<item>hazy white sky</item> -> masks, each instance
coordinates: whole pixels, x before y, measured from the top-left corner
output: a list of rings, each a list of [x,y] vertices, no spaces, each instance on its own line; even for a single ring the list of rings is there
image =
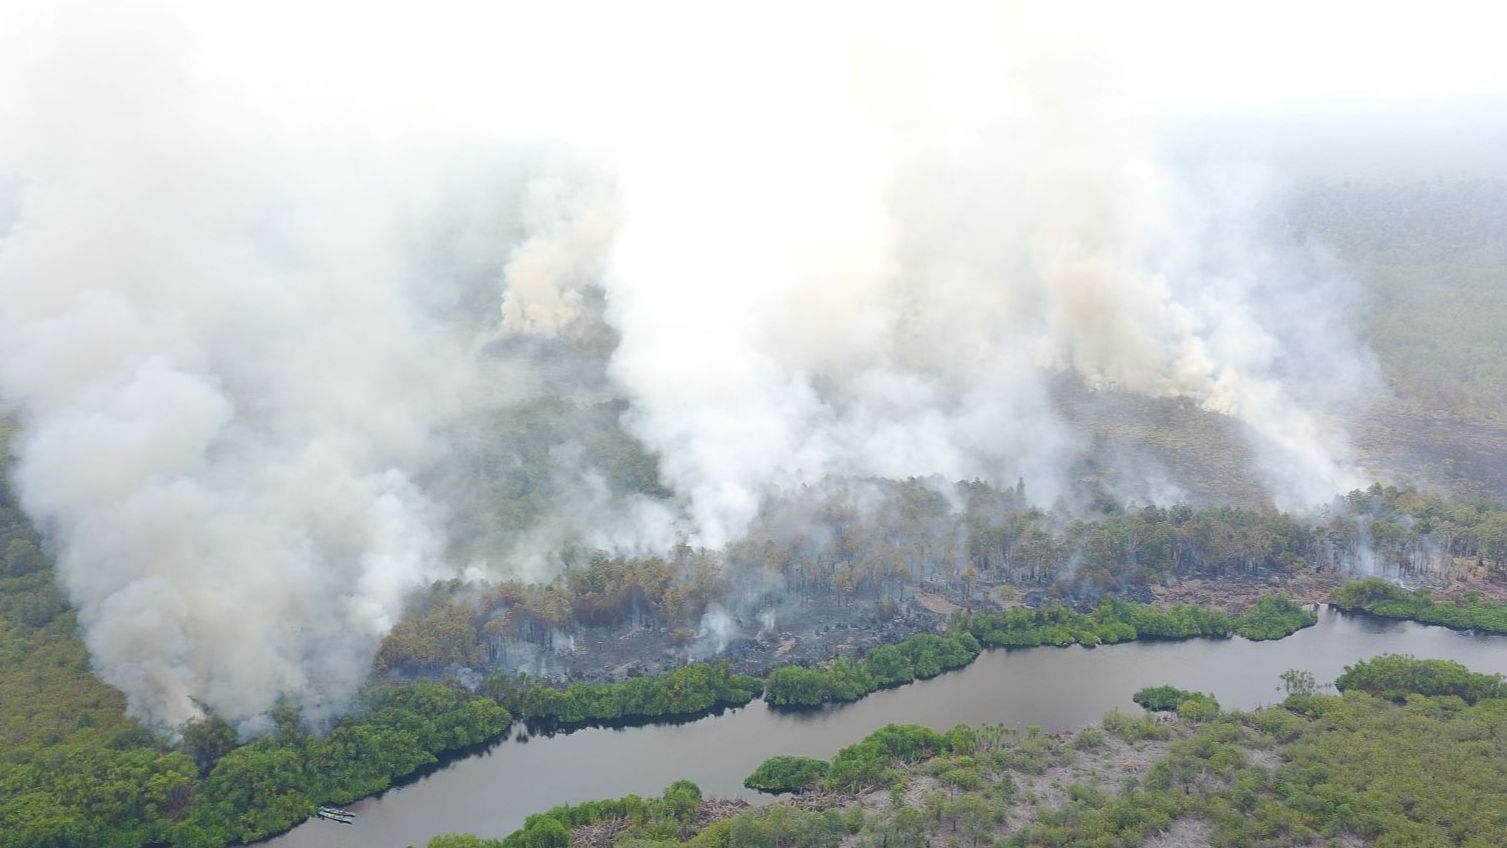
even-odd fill
[[[1130,71],[1138,77],[1144,96],[1177,102],[1248,101],[1306,102],[1339,99],[1409,98],[1507,92],[1507,64],[1502,61],[1502,34],[1507,27],[1507,5],[1481,0],[1444,0],[1440,2],[1366,2],[1330,0],[1219,3],[1154,0],[1148,3],[1114,4],[1110,9]]]
[[[618,120],[631,87],[695,74],[697,60],[725,66],[731,57],[760,63],[749,72],[776,75],[793,52],[807,54],[835,33],[863,33],[944,48],[928,54],[966,66],[970,46],[992,37],[991,26],[1006,26],[1018,3],[767,3],[751,4],[568,2],[313,2],[290,0],[236,4],[212,2],[59,2],[55,0],[0,0],[0,39],[9,54],[26,56],[60,30],[109,50],[108,42],[144,38],[186,45],[194,64],[294,101],[336,91],[378,101],[349,103],[350,108],[381,106],[393,113],[437,110],[477,116],[488,102],[505,108],[510,123],[546,127]],[[1327,0],[1212,3],[1195,0],[1147,0],[1133,3],[1068,1],[1043,5],[1043,13],[1100,33],[1121,58],[1128,95],[1160,109],[1221,103],[1297,104],[1335,100],[1413,98],[1507,93],[1507,61],[1502,60],[1507,4],[1470,0],[1436,0],[1428,3]],[[86,33],[91,10],[110,11],[101,31]]]

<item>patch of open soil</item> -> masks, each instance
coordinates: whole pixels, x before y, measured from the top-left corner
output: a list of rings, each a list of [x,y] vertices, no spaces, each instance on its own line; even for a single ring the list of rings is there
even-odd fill
[[[940,615],[948,616],[962,608],[939,595],[927,592],[921,592],[916,595],[915,601],[924,608]]]
[[[1117,737],[1106,734],[1104,744],[1097,749],[1073,752],[1072,758],[1067,764],[1050,767],[1040,775],[1017,773],[1012,775],[1017,788],[1017,801],[1011,805],[1004,827],[1004,832],[1011,832],[1034,820],[1041,811],[1058,809],[1069,801],[1069,788],[1076,784],[1092,787],[1107,793],[1117,792],[1127,779],[1143,777],[1147,770],[1167,753],[1172,740],[1147,740],[1129,744]]]
[[[1349,575],[1305,573],[1290,577],[1265,579],[1219,579],[1197,578],[1181,580],[1171,584],[1150,588],[1159,606],[1192,603],[1223,609],[1233,614],[1244,612],[1262,595],[1276,593],[1286,595],[1299,604],[1329,603],[1332,589],[1349,579]]]
[[[1149,836],[1142,844],[1144,848],[1207,848],[1210,844],[1210,837],[1212,830],[1208,823],[1200,819],[1192,818],[1177,819],[1166,831]]]

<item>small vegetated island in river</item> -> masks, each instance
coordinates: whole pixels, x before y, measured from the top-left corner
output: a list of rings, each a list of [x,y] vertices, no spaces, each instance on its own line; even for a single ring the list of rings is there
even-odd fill
[[[341,804],[379,791],[447,756],[500,737],[516,719],[570,726],[693,716],[763,696],[772,707],[803,708],[854,700],[878,689],[924,679],[967,664],[985,648],[1111,644],[1145,638],[1279,638],[1313,622],[1315,616],[1281,595],[1264,596],[1239,615],[1191,603],[1166,607],[1108,599],[1086,609],[1059,603],[954,614],[942,633],[923,633],[849,657],[813,665],[777,665],[761,676],[739,675],[721,663],[692,663],[663,674],[610,683],[549,684],[500,672],[473,692],[442,681],[382,681],[371,685],[346,717],[315,735],[299,723],[294,703],[270,715],[271,730],[248,743],[215,717],[189,725],[172,740],[125,716],[123,697],[91,676],[74,615],[60,595],[42,539],[0,483],[0,633],[5,658],[0,671],[0,848],[80,845],[125,848],[157,844],[195,848],[256,840],[283,831],[311,815],[319,804]],[[1507,605],[1478,599],[1440,600],[1373,580],[1339,587],[1334,600],[1346,607],[1464,628],[1503,630]],[[770,789],[805,783],[821,770],[810,763],[785,762],[749,779]],[[948,770],[968,783],[968,764],[953,763]],[[825,781],[850,769],[846,760],[819,777]],[[1049,743],[1019,739],[1017,752]]]
[[[1098,727],[1056,737],[994,725],[958,726],[944,733],[913,725],[889,725],[826,761],[782,754],[765,761],[747,780],[749,787],[792,795],[768,807],[704,799],[693,783],[677,782],[658,798],[629,798],[557,807],[530,817],[521,829],[501,840],[459,835],[435,837],[427,848],[787,848],[922,848],[926,846],[1098,846],[1183,845],[1250,846],[1374,845],[1383,848],[1414,846],[1500,847],[1507,824],[1507,689],[1499,675],[1475,674],[1457,663],[1387,655],[1349,667],[1337,684],[1341,694],[1319,695],[1301,672],[1282,675],[1289,694],[1284,704],[1249,712],[1223,712],[1209,696],[1158,685],[1136,694],[1150,712],[1136,716],[1111,711]]]
[[[1492,640],[1384,620],[1507,635],[1507,184],[1501,168],[1502,75],[1473,72],[1503,39],[1484,2],[1291,20],[1253,3],[1238,28],[1194,30],[1197,17],[1039,2],[865,5],[794,17],[762,5],[589,3],[364,4],[352,14],[309,14],[302,4],[0,2],[0,848],[223,848],[302,829],[285,844],[427,840],[439,827],[490,831],[435,838],[429,848],[1075,848],[1507,846],[1507,698]],[[830,755],[892,717],[1037,718],[1059,730],[1133,703],[1078,732],[892,724]],[[1355,33],[1398,32],[1429,71],[1396,85],[1396,56]],[[521,808],[646,787],[652,795],[545,809],[505,839]],[[658,771],[687,749],[695,778],[743,799],[715,799]],[[1249,680],[1283,674],[1284,704],[1251,712]],[[1320,50],[1283,49],[1269,75],[1265,34],[1299,30]],[[685,722],[739,708],[727,721],[546,739],[587,728]],[[1482,657],[1480,669],[1389,654],[1401,645],[1431,656]]]
[[[493,675],[475,694],[445,683],[423,682],[373,685],[355,712],[322,735],[311,735],[298,724],[291,709],[274,716],[275,731],[243,745],[229,727],[213,719],[186,728],[180,741],[170,743],[122,716],[119,705],[72,713],[89,719],[71,724],[61,716],[49,721],[68,732],[33,736],[6,751],[6,767],[0,775],[0,846],[92,845],[128,848],[157,843],[179,846],[210,846],[257,839],[281,832],[309,816],[319,804],[339,804],[376,792],[454,752],[499,737],[515,719],[552,723],[559,727],[693,716],[721,707],[743,705],[762,694],[773,707],[802,708],[854,700],[882,687],[900,685],[968,664],[983,648],[1112,644],[1138,638],[1277,638],[1312,623],[1315,617],[1286,598],[1265,596],[1240,616],[1197,605],[1153,606],[1107,599],[1085,613],[1060,604],[954,615],[946,634],[924,634],[815,667],[777,666],[763,678],[734,674],[723,663],[690,664],[665,675],[599,684],[550,685],[507,674]],[[5,584],[8,616],[32,608],[53,589],[50,582],[13,578]],[[812,764],[784,763],[749,779],[777,789],[818,771]],[[74,690],[57,690],[58,697],[81,705],[110,694],[84,673]],[[1174,708],[1187,720],[1200,720],[1213,704],[1181,697]],[[1369,598],[1378,591],[1367,582],[1338,595]],[[1411,609],[1431,609],[1420,595],[1409,594]],[[1472,601],[1479,615],[1501,605]],[[52,628],[67,628],[67,618],[57,617]],[[57,639],[40,631],[30,640]]]
[[[763,680],[729,673],[724,666],[690,665],[658,678],[642,678],[607,684],[580,683],[561,688],[511,675],[493,676],[483,688],[521,719],[573,724],[690,716],[720,707],[742,705],[761,692],[773,707],[809,707],[855,701],[881,688],[901,685],[969,665],[984,647],[1018,648],[1023,647],[1112,644],[1143,638],[1225,638],[1234,634],[1256,640],[1281,638],[1316,622],[1316,614],[1279,595],[1266,595],[1241,616],[1189,603],[1165,609],[1108,599],[1086,614],[1059,603],[1041,608],[1020,607],[998,613],[961,613],[952,618],[947,635],[918,634],[893,645],[878,646],[859,659],[839,658],[819,666],[782,665],[772,668]]]

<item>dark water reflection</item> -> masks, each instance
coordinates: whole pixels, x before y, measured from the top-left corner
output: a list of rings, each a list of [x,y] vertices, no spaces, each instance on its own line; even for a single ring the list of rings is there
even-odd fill
[[[1110,708],[1137,710],[1129,697],[1142,686],[1164,684],[1213,692],[1225,707],[1250,708],[1279,701],[1278,674],[1289,668],[1307,669],[1327,683],[1357,659],[1392,652],[1459,661],[1476,671],[1507,673],[1507,637],[1461,634],[1442,628],[1323,611],[1318,625],[1280,641],[1255,643],[1240,639],[1134,643],[1090,649],[1076,647],[987,652],[968,668],[928,681],[878,693],[854,704],[799,714],[775,713],[760,703],[686,724],[587,730],[553,736],[506,740],[480,755],[459,760],[415,782],[351,806],[358,818],[352,827],[314,820],[262,845],[269,848],[395,848],[424,845],[434,835],[456,831],[500,838],[518,827],[527,815],[561,803],[634,794],[653,795],[678,778],[693,779],[707,795],[752,797],[740,783],[766,756],[796,753],[826,758],[888,722],[912,722],[944,730],[957,723],[1000,722],[1057,732],[1095,723]]]

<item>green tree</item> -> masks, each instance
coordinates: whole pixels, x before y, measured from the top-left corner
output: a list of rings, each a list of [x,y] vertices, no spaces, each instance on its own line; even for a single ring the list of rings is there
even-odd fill
[[[747,788],[773,793],[800,792],[814,787],[828,772],[829,766],[826,761],[803,756],[776,756],[765,760],[743,783]]]

